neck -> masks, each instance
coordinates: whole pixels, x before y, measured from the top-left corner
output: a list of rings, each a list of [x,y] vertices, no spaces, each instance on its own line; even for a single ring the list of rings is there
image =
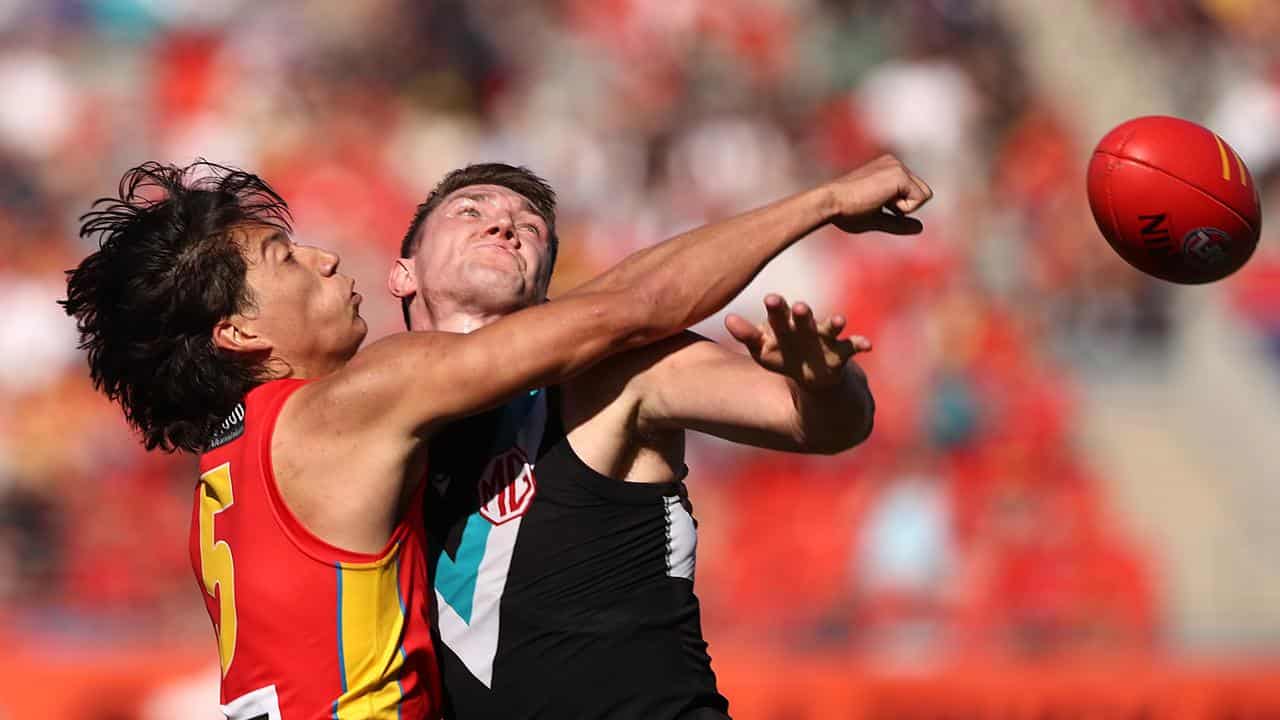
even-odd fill
[[[321,356],[287,359],[277,353],[273,352],[266,362],[268,380],[288,378],[302,379],[324,377],[342,368],[351,357]]]
[[[437,303],[433,305],[415,304],[411,309],[411,329],[415,331],[436,331],[466,334],[488,325],[502,317],[502,313],[480,311],[450,303]]]

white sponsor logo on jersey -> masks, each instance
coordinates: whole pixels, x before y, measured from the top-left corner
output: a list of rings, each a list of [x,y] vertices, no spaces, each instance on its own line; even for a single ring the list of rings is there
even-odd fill
[[[455,560],[443,553],[437,565],[438,626],[442,640],[484,686],[492,687],[500,624],[500,605],[522,519],[529,508],[536,492],[533,468],[528,459],[541,445],[547,418],[546,394],[540,392],[528,414],[519,425],[514,446],[494,454],[477,485],[482,506],[468,518]],[[445,579],[462,594],[455,598],[456,608],[439,589]]]
[[[536,483],[532,467],[523,451],[518,447],[513,447],[491,459],[482,475],[478,488],[479,497],[482,502],[479,513],[495,525],[499,525],[526,513],[536,492]]]

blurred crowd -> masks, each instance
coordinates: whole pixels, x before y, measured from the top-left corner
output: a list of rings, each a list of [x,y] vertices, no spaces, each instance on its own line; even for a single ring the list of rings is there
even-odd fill
[[[336,248],[363,289],[372,338],[399,329],[399,308],[380,288],[414,206],[446,171],[469,162],[503,160],[533,167],[559,190],[562,245],[554,295],[641,246],[842,173],[886,150],[900,154],[938,192],[919,238],[853,237],[827,230],[785,254],[732,309],[754,317],[767,289],[810,301],[821,312],[842,312],[877,348],[862,358],[879,405],[875,435],[863,448],[830,459],[781,455],[705,441],[691,447],[691,494],[701,525],[698,585],[710,638],[762,636],[791,646],[926,657],[952,653],[1030,656],[1098,650],[1147,652],[1163,642],[1161,566],[1116,516],[1076,436],[1078,386],[1109,357],[1157,358],[1177,330],[1167,286],[1142,278],[1106,248],[1087,210],[1082,173],[1095,138],[1072,110],[1083,102],[1041,82],[1007,3],[953,0],[613,0],[258,3],[245,0],[6,0],[0,11],[0,325],[0,624],[78,641],[208,635],[186,555],[194,459],[144,453],[114,409],[92,391],[72,324],[53,302],[65,292],[64,276],[92,247],[77,236],[77,218],[130,167],[150,158],[181,163],[202,157],[259,172],[289,200],[300,241]],[[1157,39],[1165,71],[1217,93],[1178,96],[1168,111],[1210,123],[1239,150],[1263,186],[1263,207],[1280,207],[1280,134],[1258,130],[1259,116],[1280,122],[1280,5],[1269,0],[1095,0],[1089,8],[1131,36]],[[1280,353],[1280,239],[1270,230],[1255,260],[1232,284],[1232,307]]]

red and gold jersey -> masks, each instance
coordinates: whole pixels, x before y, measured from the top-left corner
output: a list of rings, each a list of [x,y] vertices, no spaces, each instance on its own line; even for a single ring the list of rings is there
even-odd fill
[[[190,535],[190,551],[195,576],[215,629],[222,671],[221,710],[231,720],[420,720],[439,716],[440,684],[429,624],[429,597],[420,489],[383,550],[376,554],[353,553],[330,545],[308,531],[290,511],[279,493],[272,470],[270,443],[277,416],[287,397],[307,381],[278,379],[253,389],[223,424],[201,460]]]

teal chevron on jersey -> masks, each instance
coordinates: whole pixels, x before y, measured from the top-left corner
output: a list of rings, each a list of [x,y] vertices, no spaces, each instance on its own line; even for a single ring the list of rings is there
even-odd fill
[[[452,558],[446,553],[439,553],[434,573],[436,590],[468,625],[471,620],[477,577],[492,525],[477,512],[468,517],[456,554]]]

